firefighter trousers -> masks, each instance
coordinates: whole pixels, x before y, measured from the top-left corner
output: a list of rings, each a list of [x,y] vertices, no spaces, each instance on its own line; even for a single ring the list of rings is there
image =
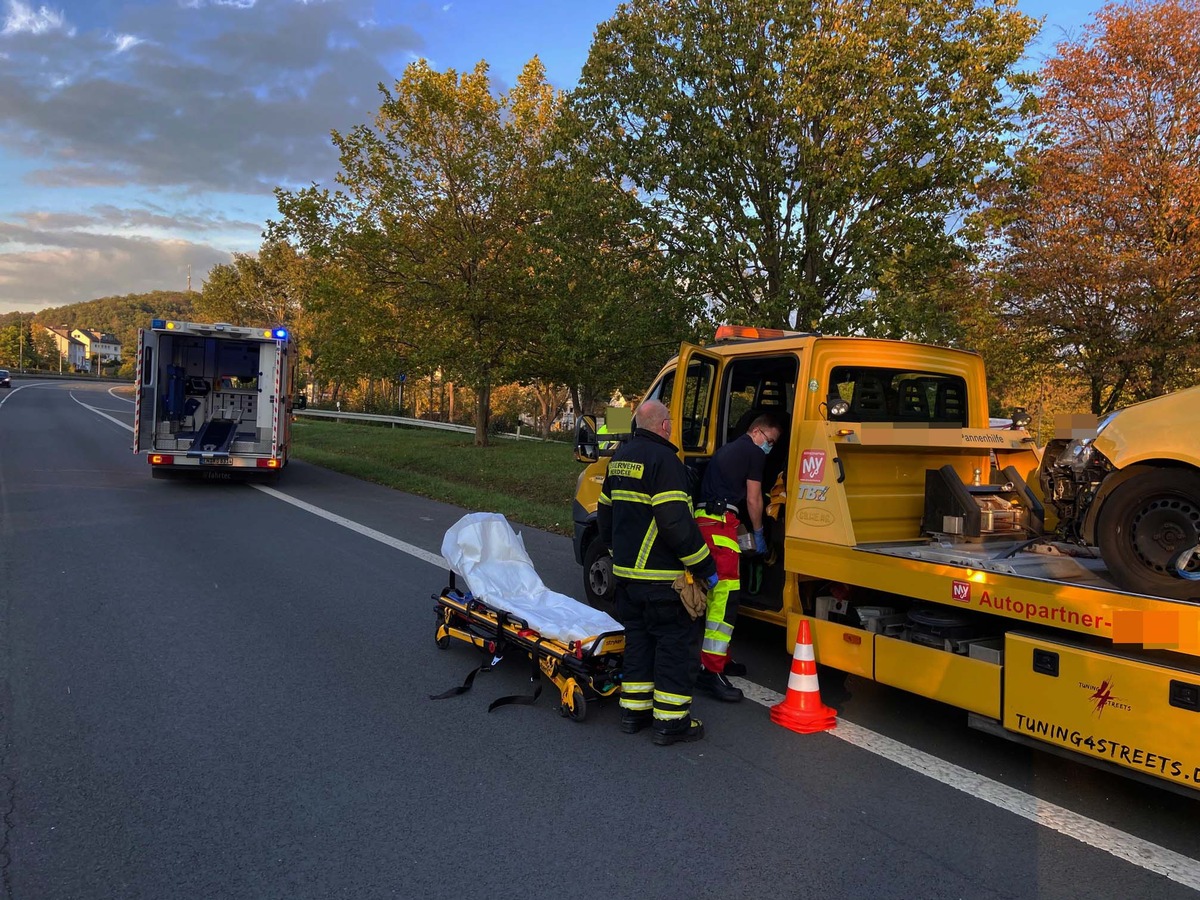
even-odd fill
[[[616,611],[626,633],[620,708],[633,713],[653,711],[656,727],[669,728],[683,722],[689,714],[696,675],[695,665],[698,622],[692,620],[675,590],[667,582],[641,582],[618,579],[616,587]]]
[[[717,584],[709,591],[701,653],[701,662],[704,670],[716,673],[723,672],[729,656],[729,648],[739,607],[740,571],[740,550],[737,540],[738,517],[732,512],[710,513],[701,510],[696,513],[697,524],[717,567]]]

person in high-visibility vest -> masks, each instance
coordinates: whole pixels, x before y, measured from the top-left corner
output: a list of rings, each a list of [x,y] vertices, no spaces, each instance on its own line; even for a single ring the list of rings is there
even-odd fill
[[[725,673],[739,602],[741,549],[738,543],[738,528],[743,507],[759,555],[768,552],[763,530],[764,496],[762,481],[765,458],[782,434],[781,422],[774,414],[764,413],[753,420],[747,432],[719,449],[705,470],[695,515],[702,535],[716,562],[718,582],[709,593],[701,655],[701,670],[696,686],[725,702],[738,702],[744,697],[742,691],[730,682]]]
[[[604,450],[612,449],[616,447],[619,442],[613,441],[600,441],[598,445],[599,449]],[[601,424],[597,430],[597,435],[605,435],[610,433],[607,422],[607,420]]]
[[[716,566],[694,519],[686,469],[670,440],[671,422],[666,406],[651,399],[638,407],[635,435],[615,451],[607,470],[597,506],[598,539],[612,549],[617,614],[626,631],[620,703],[622,732],[633,733],[653,724],[655,744],[664,745],[703,738],[703,724],[689,715],[696,673],[695,662],[698,619],[694,621],[672,582],[689,570],[699,583],[711,586],[717,582]]]

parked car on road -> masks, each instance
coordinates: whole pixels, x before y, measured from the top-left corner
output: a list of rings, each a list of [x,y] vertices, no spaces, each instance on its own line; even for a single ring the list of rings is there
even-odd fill
[[[11,388],[11,379],[10,372],[4,369],[0,369],[0,387],[7,388]]]

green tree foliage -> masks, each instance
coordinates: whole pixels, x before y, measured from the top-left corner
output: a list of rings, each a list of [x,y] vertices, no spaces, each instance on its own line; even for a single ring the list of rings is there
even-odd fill
[[[879,0],[870,4],[838,0],[631,0],[599,29],[572,104],[589,127],[588,146],[614,176],[638,187],[650,230],[658,233],[680,265],[675,277],[694,295],[709,297],[718,316],[755,324],[876,328],[863,299],[950,269],[961,254],[947,225],[970,200],[975,179],[988,167],[1004,164],[1008,131],[1030,83],[1014,69],[1037,26],[1017,10],[1014,0]]]
[[[990,260],[1008,315],[1037,340],[1043,357],[1086,384],[1091,411],[1100,416],[1118,406],[1196,382],[1200,369],[1200,215],[1200,4],[1194,0],[1143,1],[1105,7],[1076,41],[1062,43],[1043,69],[1044,94],[1019,176],[998,184],[991,213],[993,252]]]
[[[530,304],[528,229],[543,212],[535,203],[537,179],[548,158],[550,132],[561,101],[547,83],[542,64],[534,57],[506,95],[494,96],[484,61],[468,73],[433,71],[424,60],[411,64],[391,91],[380,85],[383,101],[372,125],[360,125],[347,134],[333,133],[341,156],[340,190],[333,194],[315,187],[298,193],[278,192],[284,220],[272,233],[292,236],[307,250],[322,251],[346,261],[362,282],[367,302],[373,309],[394,311],[413,359],[427,369],[441,365],[448,379],[470,385],[476,391],[476,443],[486,445],[490,388],[513,374],[512,365],[529,338]]]
[[[195,305],[198,316],[207,321],[249,326],[295,325],[311,284],[311,277],[307,270],[307,260],[285,241],[269,241],[264,243],[257,255],[235,253],[232,263],[215,266],[208,272],[202,292]]]
[[[699,298],[675,284],[659,239],[638,222],[639,205],[631,192],[606,179],[588,156],[587,145],[570,115],[563,116],[557,137],[560,151],[540,182],[541,205],[547,214],[531,228],[531,282],[537,297],[527,344],[517,366],[523,379],[547,386],[568,384],[576,411],[591,412],[617,389],[632,392],[643,390],[655,372],[683,339],[695,338],[695,327],[703,311]]]

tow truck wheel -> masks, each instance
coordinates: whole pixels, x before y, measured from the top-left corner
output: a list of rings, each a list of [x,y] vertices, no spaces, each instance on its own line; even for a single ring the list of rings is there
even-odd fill
[[[1098,525],[1098,543],[1103,558],[1118,586],[1126,590],[1183,600],[1200,598],[1200,584],[1176,576],[1170,567],[1171,562],[1183,551],[1200,543],[1200,474],[1185,470],[1147,468],[1116,488],[1102,508]],[[1188,571],[1200,571],[1200,560],[1194,555]]]
[[[597,607],[614,602],[615,582],[612,572],[612,556],[597,538],[593,538],[584,553],[583,568],[585,594],[588,605]]]

